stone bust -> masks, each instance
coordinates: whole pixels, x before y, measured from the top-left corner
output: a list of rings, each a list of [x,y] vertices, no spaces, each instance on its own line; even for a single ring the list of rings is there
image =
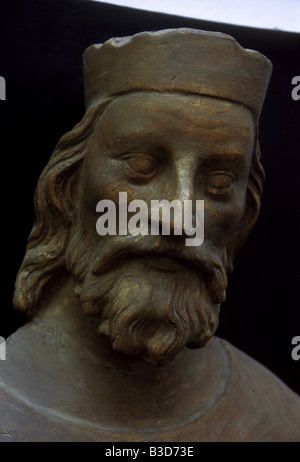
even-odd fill
[[[261,165],[257,126],[272,68],[270,61],[258,52],[244,49],[231,37],[224,34],[187,29],[176,29],[112,39],[101,45],[92,45],[84,54],[86,113],[80,123],[60,140],[38,183],[35,196],[35,223],[29,239],[24,260],[17,277],[13,306],[27,315],[29,322],[10,337],[7,343],[7,360],[1,364],[0,385],[0,440],[7,441],[299,441],[300,399],[270,372],[227,342],[215,337],[220,307],[226,296],[227,276],[233,269],[234,257],[255,223],[259,212],[264,172]],[[189,227],[176,219],[175,210],[169,209],[169,233],[163,233],[165,219],[161,209],[157,222],[158,233],[151,233],[150,224],[145,233],[98,233],[96,225],[100,215],[96,205],[103,199],[115,204],[116,217],[106,215],[121,229],[120,192],[126,193],[127,202],[142,201],[149,206],[153,200],[177,201],[183,205],[203,202],[204,238],[200,245],[186,245],[186,240],[197,223],[197,209],[192,208]],[[128,208],[128,220],[136,210]]]

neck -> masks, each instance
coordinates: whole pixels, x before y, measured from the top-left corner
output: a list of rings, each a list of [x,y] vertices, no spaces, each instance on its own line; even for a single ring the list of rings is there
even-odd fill
[[[97,332],[97,319],[84,316],[79,303],[74,294],[74,283],[70,277],[63,284],[47,307],[43,308],[37,318],[26,326],[28,333],[28,344],[37,346],[34,368],[46,376],[40,389],[34,384],[35,395],[32,400],[45,403],[49,407],[66,412],[65,418],[76,418],[115,430],[134,430],[145,431],[166,428],[171,429],[195,419],[209,410],[222,395],[228,382],[229,370],[228,360],[217,340],[211,340],[204,348],[197,350],[183,349],[168,367],[156,367],[137,357],[129,356],[113,351],[110,340],[99,336]],[[33,342],[32,335],[37,337]]]

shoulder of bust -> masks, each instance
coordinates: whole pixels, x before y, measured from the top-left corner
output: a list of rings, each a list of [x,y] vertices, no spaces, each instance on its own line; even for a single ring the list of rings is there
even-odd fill
[[[244,441],[300,441],[300,432],[299,428],[300,416],[300,397],[283,383],[276,375],[252,358],[225,340],[218,339],[219,343],[227,352],[231,367],[231,375],[226,392],[216,407],[223,408],[233,427],[240,427],[240,439]],[[218,409],[219,416],[222,410]]]

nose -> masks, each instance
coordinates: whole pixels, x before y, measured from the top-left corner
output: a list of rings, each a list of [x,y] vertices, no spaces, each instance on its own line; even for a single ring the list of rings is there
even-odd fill
[[[189,222],[190,228],[196,226],[195,207],[195,197],[194,182],[196,169],[197,165],[194,159],[188,156],[181,155],[175,163],[172,170],[172,174],[166,181],[164,189],[164,198],[160,201],[160,205],[157,204],[152,208],[154,221],[156,217],[156,222],[155,229],[159,226],[163,234],[187,236],[189,231],[188,227],[184,225],[184,210],[187,209],[187,203],[189,202],[191,216]]]
[[[195,159],[192,157],[187,155],[185,156],[181,156],[175,163],[172,193],[175,199],[179,200],[182,204],[186,200],[195,200],[194,183],[195,174],[197,166]]]

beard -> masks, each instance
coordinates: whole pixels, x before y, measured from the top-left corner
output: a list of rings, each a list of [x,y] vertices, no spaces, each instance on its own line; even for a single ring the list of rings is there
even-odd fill
[[[180,241],[169,236],[109,236],[96,243],[87,232],[81,229],[73,233],[66,254],[67,269],[72,273],[76,283],[75,293],[79,298],[84,315],[99,317],[98,333],[110,337],[114,349],[128,355],[137,355],[157,366],[164,366],[170,363],[184,347],[195,348],[203,347],[213,337],[218,325],[220,303],[224,301],[227,287],[226,264],[226,251],[221,252],[204,243],[199,247],[184,247],[184,240]]]

